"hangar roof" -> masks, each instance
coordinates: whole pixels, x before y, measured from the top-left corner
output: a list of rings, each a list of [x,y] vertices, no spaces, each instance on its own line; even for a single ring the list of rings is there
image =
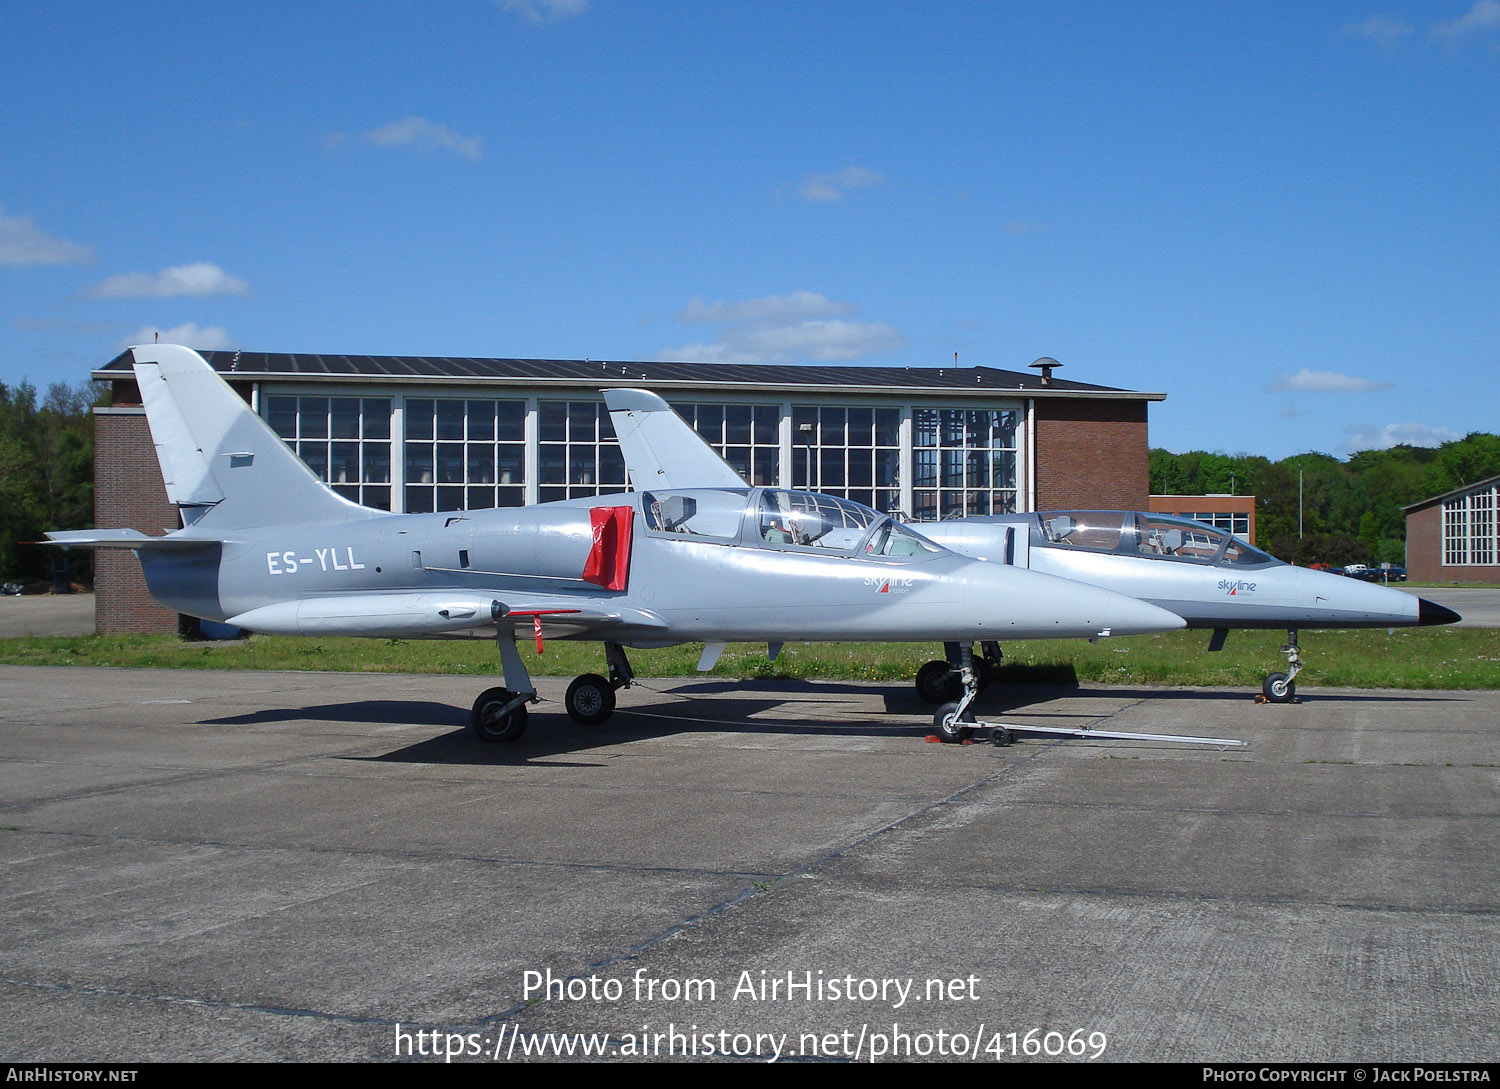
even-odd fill
[[[269,353],[219,350],[200,352],[218,372],[241,379],[383,383],[408,383],[441,380],[477,384],[518,384],[595,389],[640,384],[656,389],[794,389],[808,392],[881,393],[899,392],[974,395],[1017,394],[1026,396],[1164,400],[1165,393],[1145,393],[1056,378],[1044,385],[1039,375],[988,367],[877,367],[405,356],[334,355],[295,353]],[[133,360],[129,348],[93,374],[96,379],[110,381],[129,373]]]
[[[1459,495],[1500,486],[1500,476],[1493,476],[1451,490],[1402,507],[1403,512],[1408,514],[1412,512],[1449,499]]]

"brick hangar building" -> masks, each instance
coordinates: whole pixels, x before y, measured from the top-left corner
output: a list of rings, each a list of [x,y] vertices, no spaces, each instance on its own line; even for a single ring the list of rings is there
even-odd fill
[[[1166,396],[1053,378],[1054,360],[1038,360],[1038,374],[992,368],[790,366],[393,356],[352,356],[209,351],[201,353],[319,476],[346,497],[373,507],[407,513],[520,505],[621,491],[629,485],[600,389],[638,386],[659,393],[752,484],[822,490],[918,521],[1035,509],[1148,508],[1147,405]],[[111,404],[96,410],[96,526],[162,533],[181,524],[166,495],[127,351],[92,374],[112,386]],[[96,621],[99,631],[176,631],[180,617],[151,601],[133,553],[105,549],[96,556]]]

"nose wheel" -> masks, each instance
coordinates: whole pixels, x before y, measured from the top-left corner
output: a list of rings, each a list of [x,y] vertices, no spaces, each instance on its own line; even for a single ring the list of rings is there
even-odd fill
[[[1277,672],[1269,675],[1262,684],[1262,695],[1267,702],[1280,703],[1291,702],[1295,696],[1295,682],[1287,672]]]
[[[942,705],[935,714],[933,722],[934,734],[945,743],[959,743],[971,739],[975,730],[973,713],[958,701]]]
[[[1296,694],[1295,678],[1302,669],[1303,665],[1298,644],[1298,632],[1294,629],[1288,629],[1288,643],[1281,649],[1287,658],[1288,670],[1284,672],[1275,672],[1266,677],[1263,683],[1261,701],[1273,703],[1286,703],[1295,702]]]
[[[971,706],[981,687],[980,671],[976,667],[972,647],[967,643],[956,646],[957,667],[949,667],[949,663],[929,663],[924,669],[937,665],[952,668],[948,679],[955,679],[962,688],[962,696],[955,701],[946,702],[936,712],[933,722],[934,734],[945,743],[961,743],[972,738],[976,728]]]

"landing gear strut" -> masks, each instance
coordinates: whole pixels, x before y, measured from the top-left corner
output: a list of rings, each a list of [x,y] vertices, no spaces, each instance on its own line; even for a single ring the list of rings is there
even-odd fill
[[[972,739],[976,728],[975,719],[971,706],[982,686],[983,667],[976,662],[971,646],[967,644],[946,644],[945,649],[956,646],[958,662],[956,673],[957,682],[962,686],[962,696],[956,701],[943,704],[934,715],[934,732],[944,743],[958,743]],[[1004,744],[1010,741],[1009,731],[1003,730],[995,735],[997,744]]]
[[[527,704],[538,699],[533,683],[515,644],[514,623],[501,621],[497,626],[496,641],[502,664],[505,686],[486,690],[475,702],[471,711],[471,728],[479,740],[488,743],[515,741],[525,732],[528,718]]]
[[[1275,672],[1266,677],[1262,687],[1263,698],[1266,702],[1279,703],[1292,702],[1295,698],[1295,678],[1302,669],[1303,665],[1298,645],[1298,633],[1296,629],[1288,629],[1288,643],[1282,649],[1287,659],[1289,669],[1285,672]]]
[[[964,655],[972,655],[972,649],[955,642],[944,643],[945,659],[929,661],[918,670],[915,679],[915,686],[920,699],[931,704],[941,704],[958,701],[964,690],[961,674]],[[972,661],[981,690],[988,684],[999,667],[1003,654],[997,642],[985,641],[981,645],[985,654]]]
[[[505,686],[488,689],[476,700],[471,711],[471,727],[478,739],[487,743],[515,741],[525,732],[528,716],[527,705],[539,699],[524,662],[516,648],[514,621],[499,620],[496,639],[504,674]],[[589,673],[578,677],[569,686],[564,699],[566,711],[574,721],[584,725],[595,725],[606,721],[616,709],[616,690],[632,685],[635,674],[621,645],[605,642],[604,646],[609,678]]]

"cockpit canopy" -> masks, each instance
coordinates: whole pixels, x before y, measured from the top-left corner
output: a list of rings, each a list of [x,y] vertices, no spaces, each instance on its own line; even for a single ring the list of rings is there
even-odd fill
[[[939,553],[941,549],[881,513],[857,503],[824,494],[767,488],[750,490],[728,489],[701,489],[643,492],[641,500],[645,529],[654,535],[675,535],[717,543],[835,555],[877,556],[895,559],[914,559]]]
[[[1283,563],[1219,528],[1179,516],[1135,511],[1069,511],[1038,514],[1032,530],[1032,547],[1120,554],[1217,566],[1248,567]]]

